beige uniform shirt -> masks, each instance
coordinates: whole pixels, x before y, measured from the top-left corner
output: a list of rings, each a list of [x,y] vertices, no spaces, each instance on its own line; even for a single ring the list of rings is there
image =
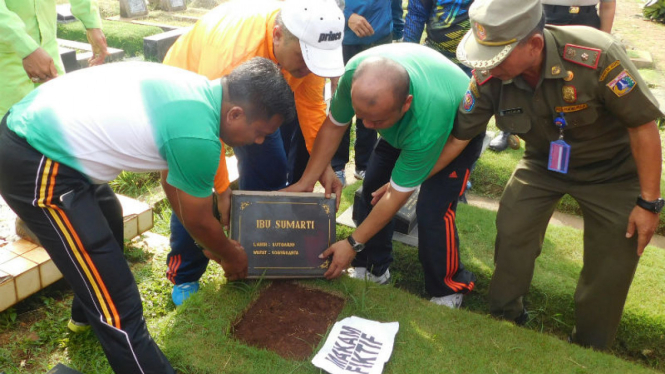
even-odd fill
[[[520,77],[504,82],[490,76],[488,72],[475,72],[465,97],[458,110],[458,115],[452,134],[459,139],[470,139],[485,129],[489,119],[494,114],[498,128],[518,135],[526,141],[525,160],[545,168],[548,162],[550,142],[557,140],[560,134],[559,128],[554,125],[554,119],[563,112],[567,123],[562,138],[571,146],[570,163],[567,178],[588,182],[601,181],[617,176],[636,172],[626,127],[637,127],[663,116],[654,97],[619,43],[606,33],[585,27],[571,26],[547,26],[544,33],[545,41],[545,58],[540,82],[534,90]]]

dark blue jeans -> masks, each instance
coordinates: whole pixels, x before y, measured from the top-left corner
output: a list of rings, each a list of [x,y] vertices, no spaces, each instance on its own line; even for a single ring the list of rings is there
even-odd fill
[[[426,290],[431,296],[438,297],[458,293],[469,293],[474,287],[476,278],[474,274],[465,269],[459,258],[459,240],[455,222],[456,209],[459,196],[464,192],[469,175],[471,166],[479,157],[484,136],[484,132],[472,140],[462,153],[445,168],[421,184],[416,209],[418,227],[419,259],[423,267]],[[363,185],[363,191],[360,203],[353,207],[360,224],[371,212],[371,193],[390,181],[392,171],[401,151],[391,146],[381,138],[371,156]],[[392,236],[395,228],[392,221],[367,242],[365,249],[357,255],[351,265],[368,268],[374,275],[382,275],[393,261],[392,252]]]
[[[296,120],[291,123],[283,125],[278,131],[268,136],[262,144],[234,147],[234,151],[238,159],[239,179],[239,186],[240,190],[272,191],[284,188],[288,184],[298,180],[304,171],[309,157],[298,121]],[[167,269],[166,276],[174,284],[179,284],[198,281],[206,270],[209,261],[179,220],[176,215],[172,213],[170,225],[171,233],[170,240],[171,250],[167,256]]]
[[[550,5],[546,4],[543,6],[547,23],[557,25],[583,25],[599,29],[600,27],[600,20],[596,6],[580,6],[578,13],[570,13],[569,11],[570,7],[566,6]]]

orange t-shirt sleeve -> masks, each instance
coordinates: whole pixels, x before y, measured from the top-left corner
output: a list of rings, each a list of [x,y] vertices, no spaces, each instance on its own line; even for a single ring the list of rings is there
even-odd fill
[[[215,173],[214,186],[215,192],[220,193],[224,192],[228,188],[230,184],[228,171],[226,163],[225,150],[225,146],[222,142],[222,150],[220,156],[219,165],[216,174]]]
[[[203,36],[201,33],[199,24],[197,24],[185,33],[181,35],[171,47],[164,58],[163,64],[180,68],[199,73],[199,62],[201,55]]]
[[[325,82],[324,78],[309,74],[301,83],[294,93],[295,104],[299,122],[308,151],[311,153],[318,132],[326,118],[326,105],[324,101],[323,94]]]

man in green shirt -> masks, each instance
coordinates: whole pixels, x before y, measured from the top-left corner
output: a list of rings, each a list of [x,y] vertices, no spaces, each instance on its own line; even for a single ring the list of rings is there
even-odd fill
[[[335,152],[346,129],[354,116],[363,119],[366,127],[377,130],[381,137],[371,156],[364,181],[361,203],[355,207],[360,224],[355,232],[346,240],[339,241],[323,252],[322,257],[333,255],[331,266],[325,275],[328,279],[338,277],[353,261],[354,269],[348,273],[357,278],[366,278],[378,283],[385,283],[390,279],[389,266],[393,259],[391,254],[393,229],[392,218],[413,192],[420,188],[417,206],[420,259],[424,269],[426,289],[435,303],[454,308],[460,307],[464,295],[474,288],[475,276],[460,264],[455,219],[457,200],[464,190],[470,167],[479,155],[482,144],[482,137],[445,169],[437,162],[451,129],[457,107],[468,85],[468,78],[462,70],[442,55],[426,47],[409,43],[374,47],[355,56],[346,66],[331,104],[330,114],[317,136],[310,161],[301,180],[287,190],[298,191],[311,190]]]
[[[4,115],[12,105],[19,101],[38,85],[65,73],[58,49],[56,37],[57,21],[55,0],[0,0],[0,82],[0,118]],[[101,21],[95,0],[71,0],[72,12],[83,24],[87,31],[87,38],[93,49],[93,56],[90,60],[90,66],[102,64],[107,54],[106,38],[101,30]]]
[[[123,231],[122,208],[108,183],[123,171],[139,172],[158,171],[162,172],[162,185],[175,214],[208,256],[222,266],[226,280],[243,279],[247,273],[247,257],[240,244],[225,237],[222,227],[212,214],[214,178],[222,151],[221,141],[232,146],[260,144],[284,122],[293,120],[295,112],[292,94],[277,65],[265,58],[255,58],[240,65],[223,78],[212,81],[194,73],[160,64],[141,62],[111,64],[77,71],[39,87],[11,108],[0,122],[0,195],[37,237],[74,292],[70,325],[92,327],[115,374],[170,374],[175,372],[148,332],[138,288],[123,254]],[[91,81],[106,88],[101,99],[85,90]]]

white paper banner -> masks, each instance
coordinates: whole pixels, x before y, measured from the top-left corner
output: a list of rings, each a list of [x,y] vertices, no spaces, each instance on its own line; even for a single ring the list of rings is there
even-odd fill
[[[395,336],[399,328],[399,322],[382,323],[352,316],[336,323],[333,327],[323,347],[312,360],[313,365],[332,374],[347,374],[351,373],[370,374],[381,374],[385,364],[389,359],[393,349]]]

